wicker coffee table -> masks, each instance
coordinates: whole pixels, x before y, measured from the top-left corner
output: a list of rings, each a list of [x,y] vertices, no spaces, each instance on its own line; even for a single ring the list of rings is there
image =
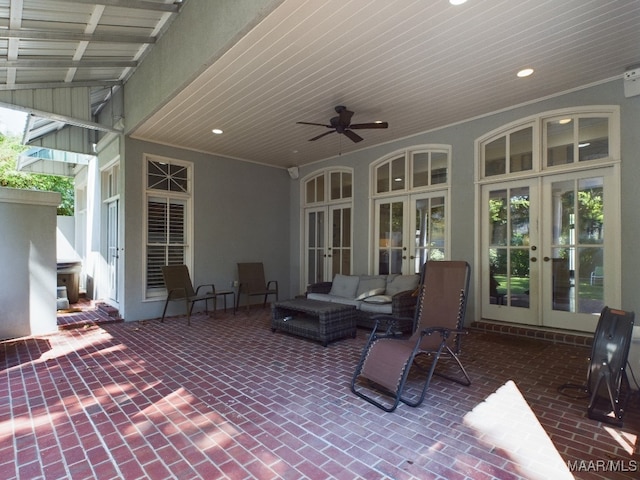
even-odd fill
[[[350,336],[355,339],[356,333],[356,306],[346,305],[302,298],[272,303],[272,319],[271,326],[273,333],[277,330],[319,341],[325,346],[331,341]]]

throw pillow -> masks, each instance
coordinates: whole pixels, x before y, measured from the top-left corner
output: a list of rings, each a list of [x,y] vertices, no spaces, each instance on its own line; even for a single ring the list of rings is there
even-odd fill
[[[392,300],[391,296],[387,295],[375,295],[364,299],[363,301],[367,303],[383,304],[387,304],[392,302]]]
[[[352,276],[337,274],[336,275],[333,280],[332,287],[329,293],[336,296],[345,298],[354,299],[356,295],[357,287],[358,289],[359,277],[357,276]]]
[[[355,300],[364,300],[370,297],[378,295],[384,294],[386,289],[385,287],[380,287],[382,288],[375,288],[368,291],[362,293],[355,298]]]

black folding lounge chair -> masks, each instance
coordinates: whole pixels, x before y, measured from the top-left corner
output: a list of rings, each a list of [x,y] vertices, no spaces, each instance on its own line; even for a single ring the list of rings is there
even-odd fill
[[[239,282],[236,308],[239,308],[240,300],[243,295],[246,297],[247,309],[250,309],[250,296],[264,296],[263,309],[266,305],[268,295],[275,295],[276,302],[278,299],[278,282],[274,280],[267,282],[265,278],[263,263],[255,262],[253,263],[238,263],[238,270]]]
[[[412,407],[418,407],[422,402],[434,373],[467,386],[472,383],[459,358],[461,335],[467,332],[463,328],[470,274],[469,263],[462,261],[428,261],[423,272],[424,282],[421,288],[415,319],[416,328],[412,336],[407,339],[394,334],[393,317],[379,316],[375,320],[389,322],[385,333],[377,332],[378,325],[375,326],[364,349],[352,379],[351,390],[357,395],[387,412],[395,410],[400,401]],[[421,391],[409,397],[405,397],[407,380],[410,370],[418,370],[424,381]],[[440,358],[452,359],[460,370],[464,378],[457,378],[453,376],[435,372],[436,366]],[[430,358],[432,363],[423,368],[416,360],[423,357]],[[392,401],[384,400],[390,396]]]
[[[216,299],[215,286],[212,284],[201,285],[194,289],[189,273],[188,269],[186,265],[171,265],[162,267],[162,272],[167,293],[167,297],[164,307],[161,322],[165,321],[164,320],[169,301],[182,301],[185,303],[188,325],[190,325],[190,317],[195,303],[201,301],[205,301],[205,310],[208,314],[208,300],[213,299],[215,304]],[[200,294],[200,288],[210,287],[210,291]]]

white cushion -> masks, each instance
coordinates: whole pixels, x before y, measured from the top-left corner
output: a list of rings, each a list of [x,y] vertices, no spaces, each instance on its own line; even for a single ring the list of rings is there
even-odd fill
[[[369,297],[377,295],[384,294],[386,290],[384,286],[379,288],[374,288],[370,290],[366,291],[362,293],[356,297],[356,300],[363,300]]]
[[[414,290],[417,288],[419,281],[419,275],[396,275],[394,276],[389,276],[387,281],[386,290],[386,294],[392,296],[398,293],[409,290]]]
[[[361,275],[359,278],[359,282],[356,294],[356,299],[363,299],[369,296],[385,293],[386,287],[386,277],[379,275],[372,276],[366,275]]]
[[[352,276],[337,274],[334,278],[332,283],[332,287],[329,293],[332,295],[351,299],[355,299],[360,277],[356,276]]]
[[[393,301],[392,300],[391,296],[387,295],[375,295],[364,299],[363,301],[364,303],[377,304],[389,304]]]
[[[333,297],[329,294],[321,293],[308,292],[306,296],[307,299],[314,300],[329,302],[333,301],[335,297]]]

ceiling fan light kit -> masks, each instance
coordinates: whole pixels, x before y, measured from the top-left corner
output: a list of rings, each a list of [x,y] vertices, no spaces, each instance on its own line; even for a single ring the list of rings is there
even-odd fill
[[[335,132],[344,135],[356,143],[364,139],[352,130],[357,129],[384,129],[388,128],[388,122],[379,122],[351,124],[351,118],[355,114],[344,106],[340,105],[335,107],[335,110],[338,115],[331,118],[329,124],[325,124],[310,122],[297,122],[297,124],[320,126],[330,129],[330,131],[320,134],[308,140],[314,141]]]

